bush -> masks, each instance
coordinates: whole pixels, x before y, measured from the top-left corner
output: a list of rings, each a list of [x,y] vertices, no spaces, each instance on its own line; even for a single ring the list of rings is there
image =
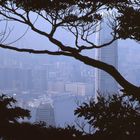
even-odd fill
[[[136,140],[140,138],[140,105],[138,101],[132,99],[131,97],[119,95],[115,94],[106,98],[104,96],[100,95],[99,95],[97,104],[94,100],[92,100],[88,103],[84,103],[75,110],[75,115],[77,115],[77,117],[85,117],[83,118],[88,121],[86,122],[97,131],[92,135],[90,135],[91,137],[93,136],[99,139],[123,140],[134,139]]]

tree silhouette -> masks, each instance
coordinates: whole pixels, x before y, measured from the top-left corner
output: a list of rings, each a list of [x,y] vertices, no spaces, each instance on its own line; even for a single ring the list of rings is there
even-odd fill
[[[53,140],[63,139],[72,140],[98,140],[102,140],[106,139],[110,140],[114,139],[115,140],[130,140],[134,139],[135,140],[139,140],[140,134],[140,103],[129,96],[115,95],[110,96],[106,97],[102,96],[103,95],[98,96],[98,103],[91,99],[89,103],[84,103],[78,107],[75,111],[75,115],[79,118],[83,117],[87,122],[90,126],[94,128],[94,133],[85,134],[79,130],[74,126],[68,126],[64,128],[56,127],[47,127],[43,125],[45,124],[40,123],[36,123],[22,122],[17,120],[25,117],[30,117],[29,111],[16,106],[15,105],[16,101],[14,98],[3,95],[0,96],[0,138],[4,140],[30,140],[32,139],[37,140],[41,139],[42,140],[48,139]]]
[[[25,117],[29,118],[30,116],[30,111],[26,110],[16,106],[16,104],[15,106],[16,101],[13,97],[9,97],[3,94],[4,95],[0,95],[0,138],[7,139],[9,139],[11,136],[16,134],[15,127],[16,129],[16,126],[20,124],[19,119],[24,119]]]
[[[138,101],[132,99],[132,97],[126,97],[119,95],[113,95],[106,98],[104,96],[100,95],[98,98],[98,102],[97,103],[93,100],[92,100],[88,103],[84,103],[75,110],[75,115],[77,115],[77,117],[84,117],[84,119],[97,131],[93,134],[89,136],[92,138],[93,137],[99,139],[106,139],[110,140],[112,139],[117,140],[121,140],[125,139],[128,140],[133,139],[138,140],[140,136],[139,129],[140,131],[140,105]]]
[[[5,140],[28,140],[33,140],[31,139],[37,140],[41,139],[42,140],[47,139],[54,140],[61,139],[65,139],[69,140],[76,139],[80,138],[82,136],[82,132],[81,132],[74,127],[76,126],[68,126],[64,128],[58,127],[47,127],[42,123],[35,123],[23,122],[18,119],[23,119],[26,117],[30,117],[30,111],[28,110],[26,110],[16,106],[16,101],[13,97],[9,97],[3,94],[4,95],[0,95],[0,139]]]
[[[5,41],[4,33],[1,33],[1,42],[0,47],[2,48],[9,49],[21,52],[27,52],[37,54],[63,55],[71,57],[81,61],[86,64],[103,70],[112,76],[122,87],[124,92],[132,95],[136,98],[140,98],[139,93],[140,89],[125,79],[116,68],[111,65],[89,57],[84,55],[83,52],[86,50],[96,49],[108,46],[115,41],[119,39],[125,39],[129,38],[140,42],[140,21],[138,20],[140,16],[140,4],[138,0],[111,0],[113,1],[107,0],[95,0],[97,1],[89,0],[43,0],[39,1],[35,0],[1,0],[0,3],[0,10],[1,20],[16,21],[20,23],[24,24],[30,27],[32,31],[33,31],[44,37],[57,47],[57,51],[52,51],[48,49],[44,50],[38,50],[26,48],[18,48],[9,44],[4,43]],[[110,41],[100,45],[96,45],[93,40],[89,39],[96,33],[96,28],[99,22],[103,22],[104,18],[101,14],[101,11],[109,15],[110,11],[113,11],[113,21],[111,25],[112,31],[112,38]],[[56,32],[61,28],[63,28],[73,35],[74,39],[74,45],[65,45],[62,40],[57,39]],[[48,32],[44,30],[44,31],[39,28],[35,24],[40,17],[48,27],[50,27]],[[36,16],[36,20],[33,20],[31,16],[34,13]]]
[[[68,126],[64,128],[56,127],[57,128],[53,127],[45,127],[39,124],[22,123],[18,125],[15,125],[15,128],[14,128],[16,132],[17,133],[13,135],[13,133],[11,134],[13,139],[17,140],[21,139],[19,140],[26,140],[24,139],[29,140],[33,139],[36,140],[41,140],[39,139],[43,140],[47,139],[52,140],[63,139],[61,140],[65,139],[72,140],[77,139],[77,140],[82,137],[82,133],[78,130],[76,130],[74,126],[70,127],[71,126]]]

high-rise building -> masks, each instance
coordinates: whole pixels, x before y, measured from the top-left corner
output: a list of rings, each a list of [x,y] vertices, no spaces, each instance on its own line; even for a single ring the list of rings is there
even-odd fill
[[[97,69],[95,71],[95,92],[97,96],[97,92],[100,92],[104,94],[112,94],[117,92],[118,90],[118,85],[116,81],[107,73],[101,70]],[[117,69],[118,65],[118,43],[119,42],[115,41],[113,43],[107,46],[96,50],[95,55],[95,57],[96,59],[112,65]],[[104,21],[99,23],[96,35],[96,43],[97,45],[101,45],[110,42],[113,38],[112,34],[112,30],[108,24],[108,20],[106,18]]]
[[[52,105],[50,104],[52,103],[47,103],[43,104],[43,103],[39,105],[36,112],[36,121],[38,122],[42,121],[40,122],[45,122],[47,126],[55,126],[55,122],[54,109]]]

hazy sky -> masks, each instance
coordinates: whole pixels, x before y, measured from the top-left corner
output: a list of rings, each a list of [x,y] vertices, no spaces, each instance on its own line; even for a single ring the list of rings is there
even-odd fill
[[[29,29],[25,36],[20,39],[20,40],[13,44],[14,45],[16,45],[18,47],[25,47],[39,49],[44,49],[48,48],[54,50],[54,45],[49,42],[48,39],[34,32]],[[17,24],[15,21],[14,23],[10,23],[8,24],[11,29],[13,29],[13,30],[7,41],[8,43],[13,41],[17,39],[18,37],[23,35],[23,33],[27,30],[27,26],[21,25],[23,24]],[[123,48],[127,48],[127,52],[129,50],[131,52],[136,51],[136,53],[139,53],[140,49],[140,44],[136,43],[135,41],[129,40],[119,40],[118,42],[119,46],[119,50],[120,52]],[[56,33],[55,37],[61,40],[64,44],[68,45],[72,45],[74,46],[73,40],[74,40],[73,36],[70,35],[70,33],[59,29]],[[49,31],[50,28],[48,24],[46,27],[46,24],[42,21],[38,21],[37,23],[37,27],[44,31]],[[0,30],[1,32],[4,28],[4,24],[1,23]],[[128,54],[124,54],[124,56],[126,55]]]

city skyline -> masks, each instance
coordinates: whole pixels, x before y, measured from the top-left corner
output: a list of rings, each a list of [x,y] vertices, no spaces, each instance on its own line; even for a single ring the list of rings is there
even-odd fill
[[[83,97],[89,93],[89,88],[90,90],[89,98],[90,96],[91,98],[91,94],[94,93],[94,80],[93,82],[94,76],[94,69],[83,64],[79,62],[64,58],[62,59],[55,59],[52,57],[45,59],[41,57],[40,59],[37,55],[37,57],[31,57],[27,55],[26,60],[29,60],[28,61],[22,61],[22,59],[25,60],[25,55],[21,56],[20,54],[16,53],[10,52],[11,55],[8,53],[5,54],[5,57],[3,57],[4,53],[0,56],[4,58],[5,59],[1,59],[0,62],[1,63],[0,72],[3,77],[3,79],[9,78],[13,81],[6,82],[8,81],[5,81],[5,88],[8,84],[16,82],[13,85],[13,90],[3,90],[1,89],[2,92],[13,96],[18,99],[22,107],[27,108],[34,111],[32,111],[32,117],[31,121],[34,122],[35,120],[35,114],[37,107],[43,100],[43,102],[45,101],[41,98],[46,98],[50,97],[51,94],[52,96],[51,98],[55,101],[57,96],[57,103],[55,106],[59,111],[60,107],[61,109],[67,101],[72,106],[67,106],[72,109],[69,109],[71,117],[70,118],[66,115],[63,116],[67,117],[61,121],[59,114],[56,119],[57,120],[57,124],[61,123],[63,127],[66,124],[63,122],[70,120],[74,122],[74,116],[73,112],[76,105],[75,101],[76,99],[76,95],[79,96],[78,86],[82,85],[82,89],[83,89],[81,92]],[[50,72],[49,91],[44,92],[41,90],[46,88],[47,87],[43,84],[45,79],[44,72],[48,73],[48,69]],[[34,81],[38,86],[33,90],[29,92],[27,88],[27,83],[31,84],[32,78],[31,79],[29,78],[33,76],[34,76]],[[72,72],[77,68],[77,72],[81,70],[82,70],[79,79],[76,80],[77,73],[73,74]],[[126,62],[124,66],[122,65],[123,68],[127,63],[128,61],[128,65],[130,63],[129,56],[131,53],[129,50],[126,56]],[[124,58],[123,52],[121,52],[121,59]],[[14,90],[16,85],[19,89],[18,91]],[[66,78],[65,76],[70,74],[71,76]],[[81,76],[86,80],[84,81],[80,81],[82,80]],[[124,68],[123,72],[127,74]],[[33,104],[37,106],[34,109]],[[127,75],[129,79],[131,75]],[[40,85],[44,85],[41,89]],[[138,66],[135,68],[137,69],[140,67]],[[64,72],[63,75],[59,73]],[[1,73],[5,73],[5,77],[3,74]],[[24,77],[21,77],[22,73]],[[40,78],[38,77],[42,77],[42,81]],[[36,82],[36,79],[38,79],[38,82]],[[4,80],[0,81],[4,83]],[[3,63],[2,62],[2,61],[7,61]],[[51,58],[53,58],[53,62],[52,60]],[[68,96],[67,98],[64,96]],[[32,89],[32,87],[29,88]],[[61,78],[59,77],[62,76]],[[21,80],[24,79],[26,80]],[[56,108],[55,109],[56,112]]]

